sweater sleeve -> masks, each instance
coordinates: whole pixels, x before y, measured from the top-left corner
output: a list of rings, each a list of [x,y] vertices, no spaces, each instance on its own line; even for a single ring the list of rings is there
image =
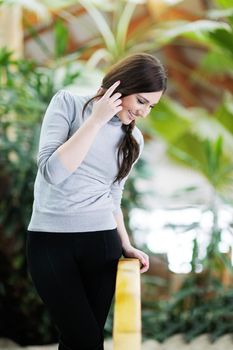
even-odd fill
[[[63,90],[59,90],[52,98],[44,116],[41,129],[39,143],[39,149],[37,159],[37,163],[39,171],[47,182],[53,185],[59,184],[72,174],[62,163],[57,152],[57,148],[63,144],[67,140],[72,121],[75,111],[75,105],[71,94],[67,91]]]
[[[113,199],[114,207],[113,214],[116,215],[120,212],[121,208],[121,202],[124,188],[126,181],[127,180],[134,165],[136,164],[140,157],[144,147],[144,141],[142,133],[140,131],[140,135],[141,135],[139,143],[140,149],[138,158],[135,160],[130,171],[128,175],[119,182],[117,181],[111,185],[111,189],[110,193],[111,193]]]

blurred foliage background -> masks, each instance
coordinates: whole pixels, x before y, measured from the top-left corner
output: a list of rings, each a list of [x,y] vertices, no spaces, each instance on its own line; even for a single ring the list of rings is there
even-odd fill
[[[37,169],[35,161],[41,124],[44,112],[53,94],[61,88],[82,93],[95,91],[109,65],[134,52],[148,52],[160,58],[168,71],[169,85],[167,93],[148,118],[139,125],[144,135],[146,145],[155,139],[166,145],[166,156],[183,169],[188,167],[201,175],[208,185],[210,195],[207,201],[203,193],[203,203],[198,203],[202,213],[209,209],[213,218],[210,230],[210,237],[204,256],[200,257],[200,243],[194,236],[190,273],[178,275],[170,270],[166,256],[153,253],[146,245],[140,247],[149,253],[151,260],[150,270],[142,278],[142,302],[143,336],[163,341],[174,333],[183,333],[187,342],[203,333],[208,333],[213,341],[224,334],[233,332],[233,295],[231,250],[222,253],[219,248],[223,233],[219,223],[219,212],[222,205],[226,205],[231,215],[233,196],[233,102],[232,98],[233,48],[233,5],[230,0],[168,1],[163,0],[133,1],[78,1],[46,0],[16,1],[2,0],[0,8],[0,198],[0,336],[9,338],[22,345],[51,343],[57,341],[57,334],[48,314],[36,293],[28,275],[25,253],[26,229],[30,218],[33,198],[33,187]],[[126,185],[123,203],[126,225],[133,241],[134,237],[129,220],[130,214],[134,207],[148,209],[142,199],[151,190],[138,190],[137,179],[151,180],[154,170],[142,156]],[[189,201],[199,189],[195,186],[183,189],[182,196]],[[112,308],[105,327],[106,336],[111,335],[112,327]],[[182,225],[182,232],[187,232],[191,229],[202,230],[197,221],[188,226]],[[232,218],[227,230],[232,238]],[[181,229],[172,225],[174,231]]]

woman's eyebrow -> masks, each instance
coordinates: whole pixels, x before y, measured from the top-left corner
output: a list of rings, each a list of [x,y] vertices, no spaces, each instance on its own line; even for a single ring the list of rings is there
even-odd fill
[[[143,99],[148,103],[150,102],[144,97],[138,94],[139,97]],[[150,105],[153,107],[156,105],[154,104]]]

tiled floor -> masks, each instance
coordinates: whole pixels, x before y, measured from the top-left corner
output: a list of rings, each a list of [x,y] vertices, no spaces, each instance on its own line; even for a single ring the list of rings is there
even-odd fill
[[[203,335],[196,338],[189,344],[184,343],[181,335],[176,335],[171,337],[161,344],[153,340],[149,340],[145,341],[142,345],[142,350],[178,350],[176,349],[183,350],[233,350],[233,337],[229,335],[226,335],[222,337],[213,344],[210,343],[207,336]],[[13,342],[7,339],[0,339],[0,350],[57,350],[57,344],[41,346],[36,346],[20,347]],[[105,350],[113,350],[112,340],[109,339],[105,341]]]

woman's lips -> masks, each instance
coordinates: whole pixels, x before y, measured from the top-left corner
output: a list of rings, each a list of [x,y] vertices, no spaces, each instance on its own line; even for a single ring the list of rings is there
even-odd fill
[[[132,112],[128,111],[130,121],[131,120],[135,120],[135,117],[130,113]]]

